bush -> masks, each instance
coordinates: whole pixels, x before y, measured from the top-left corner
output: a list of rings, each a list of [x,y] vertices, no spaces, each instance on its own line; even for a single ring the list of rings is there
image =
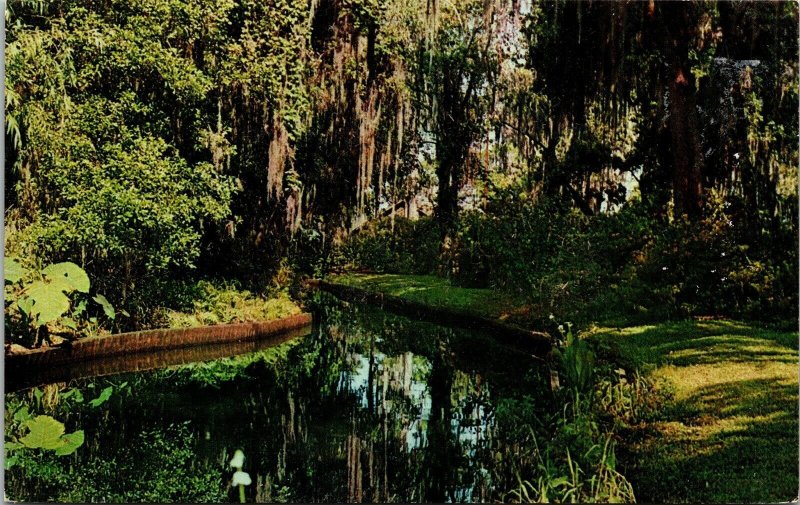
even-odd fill
[[[664,226],[642,253],[641,260],[634,267],[630,285],[629,300],[635,300],[640,309],[646,307],[661,307],[669,316],[718,315],[766,319],[773,318],[796,318],[797,296],[797,246],[791,230],[784,230],[767,236],[760,232],[751,217],[738,212],[735,204],[728,203],[712,194],[706,206],[704,218],[693,222],[681,219]]]
[[[589,217],[544,199],[538,203],[522,202],[493,209],[494,214],[465,213],[460,220],[456,244],[457,268],[454,273],[456,282],[463,285],[488,286],[514,292],[527,298],[533,306],[533,312],[543,318],[552,313],[573,318],[577,312],[594,314],[597,300],[605,298],[611,286],[618,282],[626,267],[631,264],[637,252],[646,242],[652,223],[646,208],[632,204],[616,214]]]
[[[271,320],[299,313],[300,309],[285,292],[272,292],[268,298],[242,289],[235,283],[218,283],[202,280],[195,283],[174,283],[170,290],[172,309],[162,309],[156,319],[160,325],[170,327],[183,327]]]
[[[51,261],[73,260],[81,263],[102,290],[129,306],[150,304],[151,300],[136,298],[136,288],[170,272],[192,269],[200,254],[200,239],[204,223],[220,219],[228,213],[232,187],[230,180],[217,174],[209,163],[190,164],[174,154],[174,150],[160,139],[146,138],[136,140],[125,150],[116,145],[105,147],[99,160],[54,160],[52,165],[41,173],[42,181],[53,189],[54,207],[52,211],[38,213],[31,225],[12,238],[31,244],[27,249],[35,249],[43,259]]]
[[[454,284],[471,287],[490,287],[524,296],[543,325],[550,314],[579,323],[625,318],[651,320],[698,315],[714,315],[769,319],[796,319],[798,271],[796,225],[745,215],[733,197],[722,198],[711,192],[702,219],[691,221],[682,218],[669,222],[661,211],[634,199],[616,213],[587,216],[558,202],[543,199],[539,201],[494,202],[487,211],[462,212],[457,225],[448,272]],[[437,224],[429,219],[411,221],[397,220],[393,234],[386,220],[372,223],[353,236],[340,251],[340,264],[375,272],[429,274],[440,270],[439,237]]]
[[[339,258],[338,267],[345,268],[365,269],[380,273],[425,274],[432,274],[436,272],[438,263],[440,242],[439,229],[436,223],[430,218],[412,220],[396,217],[393,231],[389,219],[385,218],[368,224],[352,234],[336,253]]]

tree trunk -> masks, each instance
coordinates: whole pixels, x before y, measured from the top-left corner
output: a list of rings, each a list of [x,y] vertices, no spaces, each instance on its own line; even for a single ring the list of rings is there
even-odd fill
[[[440,256],[441,274],[447,275],[451,274],[453,255],[452,244],[458,213],[458,194],[460,187],[460,174],[461,168],[457,159],[450,153],[445,153],[440,158],[437,168],[438,185],[437,196],[436,217],[439,225],[441,241]]]
[[[703,187],[703,158],[700,139],[699,120],[696,105],[696,85],[688,59],[689,48],[693,37],[692,20],[689,14],[690,5],[684,6],[672,6],[670,29],[672,36],[671,72],[669,84],[669,106],[670,110],[669,121],[673,159],[673,191],[675,206],[675,211],[678,215],[685,214],[692,218],[700,217],[702,209]]]

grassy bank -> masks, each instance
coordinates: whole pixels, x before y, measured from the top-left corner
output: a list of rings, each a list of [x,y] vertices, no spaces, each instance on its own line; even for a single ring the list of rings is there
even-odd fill
[[[329,277],[327,281],[335,283],[401,297],[435,307],[442,307],[472,312],[480,316],[511,323],[522,324],[529,321],[529,309],[522,300],[517,299],[510,295],[489,289],[467,288],[453,286],[447,279],[426,275],[364,274],[344,274]]]
[[[608,349],[621,363],[641,370],[670,395],[652,419],[633,428],[623,437],[625,472],[634,486],[638,500],[648,502],[774,502],[796,499],[798,491],[798,340],[796,332],[767,331],[745,323],[729,321],[687,321],[647,326],[594,330],[588,337]]]

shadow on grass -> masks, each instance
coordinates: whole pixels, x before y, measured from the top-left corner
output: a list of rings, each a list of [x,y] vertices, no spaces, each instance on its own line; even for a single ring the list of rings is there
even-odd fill
[[[776,434],[769,430],[763,430],[776,435],[785,434],[797,429],[797,418],[791,415],[796,412],[798,388],[797,384],[781,384],[773,378],[764,378],[729,382],[703,387],[687,399],[677,403],[666,412],[671,418],[679,418],[686,424],[702,424],[703,419],[695,419],[692,413],[713,413],[716,419],[723,419],[733,417],[767,417],[772,425],[781,428]]]
[[[480,315],[506,320],[513,320],[527,314],[522,307],[524,303],[506,294],[487,289],[452,286],[447,279],[435,276],[388,274],[346,274],[333,277],[330,281],[368,290],[392,295],[438,307],[447,307],[470,311]]]
[[[631,481],[641,502],[732,502],[787,501],[798,497],[798,377],[797,333],[765,330],[730,321],[686,322],[598,331],[593,337],[617,350],[623,361],[636,368],[657,367],[657,374],[667,379],[676,390],[675,399],[663,407],[655,420],[632,431],[621,455],[625,474]]]
[[[620,357],[632,366],[672,364],[676,366],[683,366],[730,361],[750,362],[760,360],[797,363],[798,335],[793,332],[779,332],[756,328],[734,321],[716,321],[706,322],[682,321],[613,330],[602,330],[594,334],[593,339],[610,345]]]
[[[765,502],[788,501],[798,496],[798,452],[797,385],[778,385],[765,379],[737,381],[702,388],[688,399],[670,406],[664,414],[665,420],[624,458],[630,462],[626,473],[637,492],[637,499],[646,502]]]

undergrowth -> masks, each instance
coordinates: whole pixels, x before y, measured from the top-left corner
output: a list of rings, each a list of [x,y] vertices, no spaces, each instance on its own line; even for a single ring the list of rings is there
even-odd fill
[[[260,321],[279,318],[300,313],[300,309],[285,291],[277,291],[266,296],[239,289],[235,284],[228,283],[218,284],[207,281],[201,281],[187,287],[178,309],[162,309],[159,319],[162,325],[170,327],[188,327],[218,324]]]

